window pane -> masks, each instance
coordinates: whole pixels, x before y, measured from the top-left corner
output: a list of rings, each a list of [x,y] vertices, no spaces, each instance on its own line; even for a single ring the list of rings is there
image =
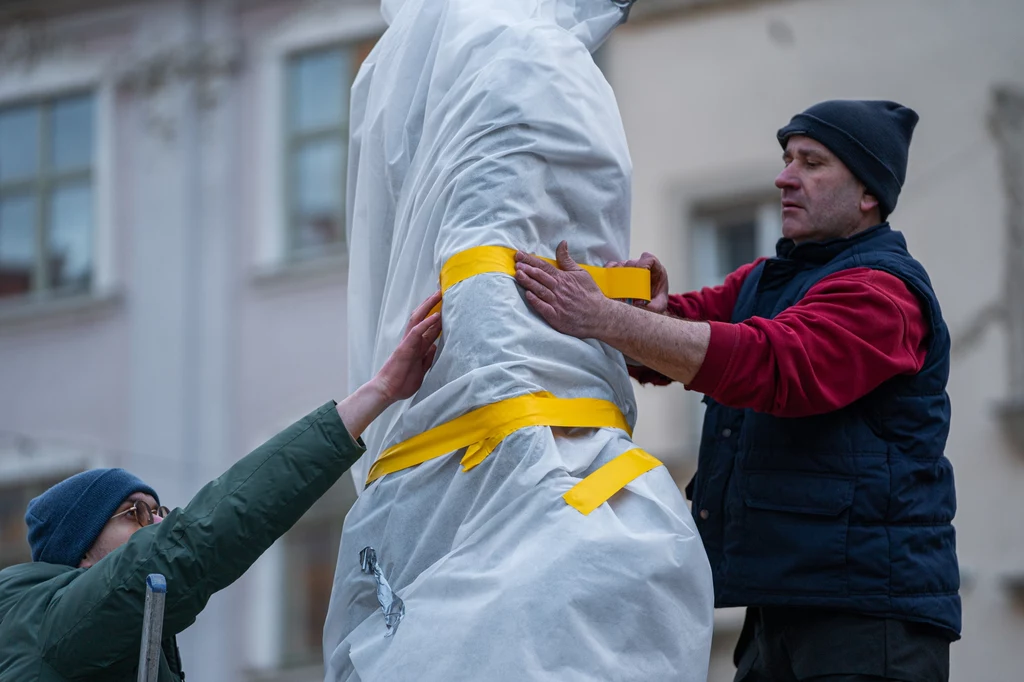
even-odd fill
[[[39,146],[39,127],[40,123],[39,108],[35,106],[27,106],[0,111],[0,181],[34,176],[39,166],[38,154]]]
[[[89,95],[59,100],[53,107],[52,125],[52,164],[55,169],[62,170],[85,168],[91,166],[93,150],[93,98]]]
[[[293,246],[299,250],[314,248],[340,242],[343,238],[343,226],[340,219],[342,206],[343,178],[342,164],[345,157],[343,145],[339,139],[329,139],[309,142],[299,147],[295,153],[293,171],[294,204],[292,210],[294,225]]]
[[[49,211],[49,286],[56,288],[69,288],[75,290],[87,290],[92,270],[92,189],[88,182],[78,182],[58,187],[51,196]]]
[[[289,70],[289,104],[291,129],[295,131],[305,131],[342,125],[348,119],[348,95],[351,84],[351,57],[347,50],[333,49],[302,54],[291,59]]]
[[[0,296],[16,295],[30,291],[32,287],[33,272],[35,267],[36,241],[35,227],[36,205],[35,197],[30,194],[20,196],[10,196],[0,199]]]
[[[756,256],[756,223],[754,219],[736,222],[724,223],[720,225],[717,232],[718,260],[722,279],[738,268],[753,261]]]

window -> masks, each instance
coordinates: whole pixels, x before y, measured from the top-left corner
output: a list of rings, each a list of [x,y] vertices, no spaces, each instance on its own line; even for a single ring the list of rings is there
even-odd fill
[[[0,297],[78,293],[90,290],[93,273],[94,190],[93,185],[94,147],[94,98],[89,92],[0,108]]]
[[[693,289],[722,284],[728,274],[759,257],[773,255],[776,242],[781,236],[781,219],[779,202],[775,200],[748,204],[729,208],[709,208],[697,211],[694,219],[691,244],[693,281],[689,282]]]
[[[721,285],[730,273],[759,257],[774,255],[776,242],[781,236],[781,209],[777,198],[769,200],[741,202],[725,207],[714,205],[699,208],[694,212],[691,234],[691,274],[690,289]],[[691,401],[691,446],[695,453],[699,446],[705,406],[694,395],[689,397]]]
[[[350,88],[360,65],[375,43],[373,39],[348,45],[306,51],[294,54],[288,59],[286,81],[286,173],[287,251],[292,258],[301,259],[344,249],[345,225],[344,223]]]
[[[88,459],[79,453],[41,444],[30,439],[7,432],[0,432],[0,570],[12,565],[31,561],[31,551],[27,541],[28,529],[24,518],[30,501],[64,479],[88,468]]]
[[[355,499],[355,488],[350,474],[345,474],[283,538],[285,559],[284,588],[282,666],[287,668],[319,663],[323,660],[322,649],[323,630],[331,595],[344,518]],[[359,560],[356,556],[349,559],[354,562]]]

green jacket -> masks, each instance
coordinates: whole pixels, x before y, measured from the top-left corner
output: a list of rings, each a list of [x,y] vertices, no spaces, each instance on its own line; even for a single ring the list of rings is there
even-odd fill
[[[230,468],[223,476],[206,485],[184,509],[174,509],[163,522],[138,530],[127,543],[87,569],[36,562],[13,566],[0,572],[0,682],[55,682],[69,680],[134,682],[137,678],[147,574],[160,573],[167,577],[163,651],[160,664],[159,682],[179,682],[183,677],[174,636],[191,625],[214,593],[228,586],[238,578],[327,491],[363,452],[362,443],[352,439],[331,402],[289,427]]]

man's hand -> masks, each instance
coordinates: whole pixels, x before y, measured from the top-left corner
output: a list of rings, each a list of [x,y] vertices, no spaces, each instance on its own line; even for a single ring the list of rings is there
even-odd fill
[[[417,307],[410,318],[402,341],[384,364],[373,380],[381,394],[389,403],[411,397],[421,386],[424,376],[431,366],[437,349],[435,343],[441,331],[441,321],[439,312],[428,316],[429,311],[441,300],[441,292],[436,292]]]
[[[526,290],[526,301],[557,331],[579,338],[591,338],[595,336],[601,317],[601,309],[609,302],[590,275],[569,256],[567,243],[563,240],[556,249],[557,268],[538,258],[520,251],[515,254],[516,268],[515,280]]]
[[[580,338],[595,338],[649,367],[685,384],[692,382],[703,363],[710,340],[710,325],[705,322],[695,322],[677,319],[638,307],[631,307],[605,297],[590,275],[569,258],[567,244],[563,241],[556,250],[557,268],[533,256],[520,252],[516,252],[516,280],[526,291],[527,302],[556,330]],[[630,262],[640,267],[652,267],[652,277],[657,269],[663,274],[664,270],[653,256],[645,253],[643,258]],[[667,278],[663,278],[656,292],[667,300]]]
[[[639,259],[608,262],[605,267],[630,267],[645,268],[651,271],[651,298],[650,303],[638,300],[633,304],[659,314],[664,314],[667,310],[669,288],[667,271],[657,258],[648,252],[644,252]]]

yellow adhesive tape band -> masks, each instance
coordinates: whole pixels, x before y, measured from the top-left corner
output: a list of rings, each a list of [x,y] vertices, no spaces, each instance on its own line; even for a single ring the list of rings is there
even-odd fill
[[[447,260],[442,269],[440,279],[442,292],[464,280],[482,273],[501,273],[511,276],[515,274],[515,249],[498,246],[477,246],[458,253]],[[609,298],[620,299],[650,300],[651,295],[650,280],[650,271],[644,268],[623,267],[619,268],[609,268],[581,265],[593,278],[603,293]],[[541,259],[557,267],[556,261],[548,258]]]
[[[386,474],[393,473],[454,452],[463,448],[468,448],[461,465],[467,471],[481,462],[501,440],[517,430],[532,426],[552,426],[572,428],[617,428],[631,435],[631,428],[616,405],[606,400],[587,398],[558,398],[545,391],[516,397],[481,407],[388,448],[374,463],[367,478],[367,485]]]
[[[661,465],[659,460],[640,449],[632,449],[613,459],[582,480],[562,496],[566,502],[584,515],[588,515],[609,499],[626,485],[641,475]]]

